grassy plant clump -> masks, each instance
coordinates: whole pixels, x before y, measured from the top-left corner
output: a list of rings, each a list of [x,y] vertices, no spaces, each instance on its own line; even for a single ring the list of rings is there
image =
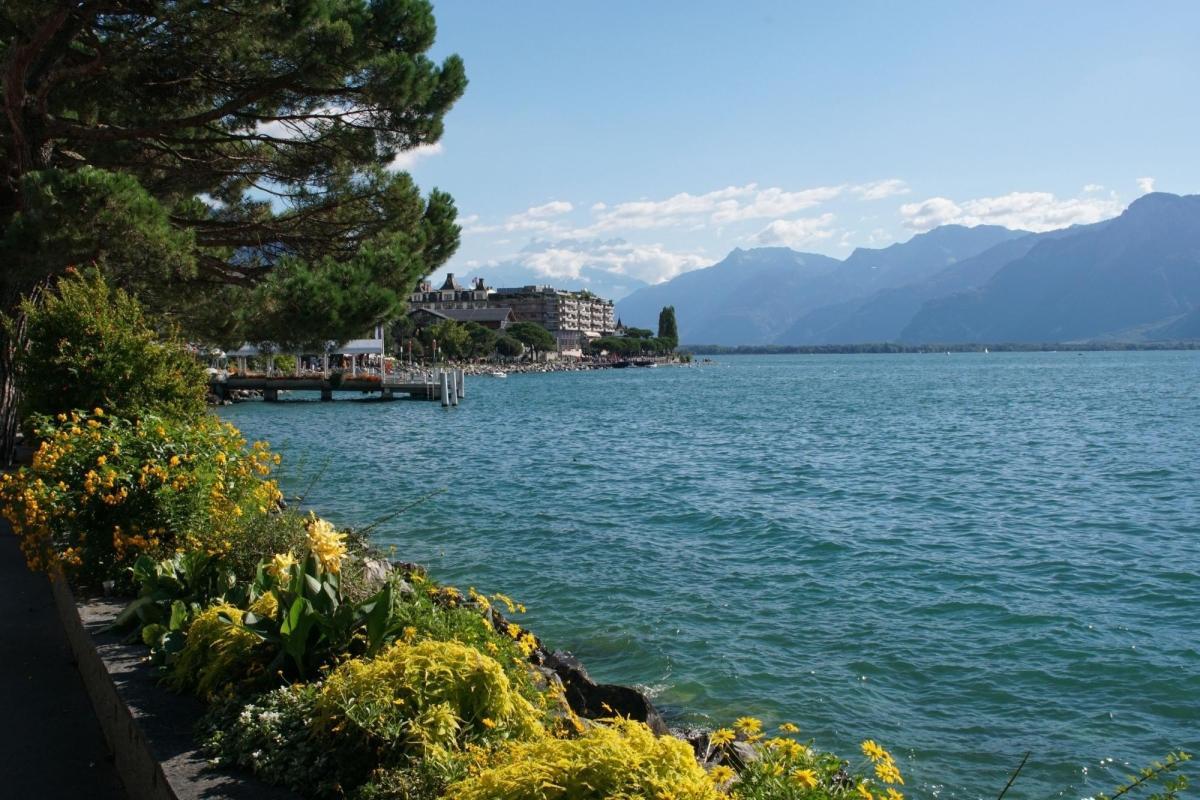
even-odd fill
[[[257,547],[253,539],[242,533],[247,518],[271,514],[281,496],[276,484],[267,478],[276,459],[262,442],[249,447],[236,429],[210,416],[188,421],[148,416],[135,422],[109,415],[99,408],[89,412],[66,412],[53,419],[43,419],[37,430],[42,442],[30,466],[0,476],[0,511],[12,523],[30,568],[52,573],[60,568],[79,583],[94,588],[107,579],[129,589],[129,568],[143,552],[159,559],[187,549],[222,555]]]
[[[398,641],[371,660],[353,660],[343,663],[325,679],[316,704],[328,731],[363,737],[386,761],[400,754],[413,754],[436,759],[472,744],[542,736],[544,731],[535,708],[514,689],[499,662],[473,648],[457,643],[430,640],[413,644]]]
[[[445,796],[461,800],[608,800],[613,797],[628,800],[717,800],[721,797],[709,775],[697,763],[691,749],[686,743],[669,736],[657,737],[642,723],[619,720],[594,727],[575,739],[546,738],[513,744],[501,750],[489,764],[449,787]]]
[[[167,683],[174,688],[193,691],[205,699],[212,699],[240,684],[251,683],[262,677],[269,655],[260,645],[261,639],[241,626],[243,611],[229,604],[218,604],[205,610],[195,617],[188,628],[184,646],[172,661]],[[265,601],[258,609],[265,614],[273,610]]]

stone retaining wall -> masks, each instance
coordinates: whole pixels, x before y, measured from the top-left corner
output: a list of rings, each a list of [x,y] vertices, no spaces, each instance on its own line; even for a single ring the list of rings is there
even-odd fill
[[[153,667],[146,661],[147,650],[140,643],[124,644],[120,636],[104,631],[122,609],[122,603],[103,600],[77,601],[62,578],[52,581],[56,604],[79,670],[130,800],[296,800],[295,794],[258,782],[251,778],[212,767],[196,747],[192,729],[205,710],[198,699],[169,692],[160,686]]]

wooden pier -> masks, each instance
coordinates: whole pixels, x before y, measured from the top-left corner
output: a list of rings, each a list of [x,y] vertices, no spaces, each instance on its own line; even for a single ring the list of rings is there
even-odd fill
[[[302,391],[319,392],[321,401],[332,401],[335,393],[379,394],[381,400],[391,400],[403,394],[413,399],[443,401],[442,405],[456,405],[459,397],[465,396],[465,376],[462,370],[437,370],[424,374],[361,375],[327,378],[320,375],[298,376],[277,375],[271,376],[213,375],[209,383],[210,391],[221,400],[229,399],[236,391],[259,392],[266,402],[278,402],[281,392]],[[447,385],[446,396],[442,393]]]

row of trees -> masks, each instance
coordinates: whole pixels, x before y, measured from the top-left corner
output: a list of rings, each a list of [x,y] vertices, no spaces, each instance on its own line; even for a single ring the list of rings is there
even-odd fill
[[[404,358],[410,355],[417,360],[434,358],[435,343],[438,358],[461,359],[481,359],[498,356],[505,358],[517,358],[528,352],[533,353],[554,351],[557,346],[554,336],[542,326],[532,322],[516,322],[501,333],[474,322],[459,322],[452,320],[443,320],[429,326],[417,326],[410,317],[404,317],[392,325],[389,331],[390,344],[389,351]]]
[[[72,265],[99,265],[110,282],[135,294],[156,319],[178,326],[188,337],[224,345],[268,339],[289,350],[354,337],[398,313],[417,281],[446,262],[459,243],[453,199],[436,189],[424,196],[408,175],[392,168],[399,153],[439,141],[445,115],[467,87],[463,64],[456,55],[435,64],[427,55],[437,33],[430,0],[326,0],[319,2],[116,0],[5,0],[0,6],[0,315],[8,321],[0,327],[0,460],[10,460],[18,422],[19,392],[13,360],[26,343],[21,298],[35,298]]]
[[[623,337],[603,337],[589,342],[588,349],[591,354],[596,355],[607,353],[626,357],[667,355],[678,347],[678,332],[674,306],[665,306],[659,314],[657,337],[651,329],[631,327],[625,329]]]

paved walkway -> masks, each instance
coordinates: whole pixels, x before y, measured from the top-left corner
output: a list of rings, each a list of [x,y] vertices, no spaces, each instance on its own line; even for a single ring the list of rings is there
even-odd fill
[[[0,735],[0,796],[46,800],[126,800],[126,795],[112,763],[100,727],[75,665],[59,620],[48,580],[28,571],[8,523],[0,519],[0,710],[3,714]]]

